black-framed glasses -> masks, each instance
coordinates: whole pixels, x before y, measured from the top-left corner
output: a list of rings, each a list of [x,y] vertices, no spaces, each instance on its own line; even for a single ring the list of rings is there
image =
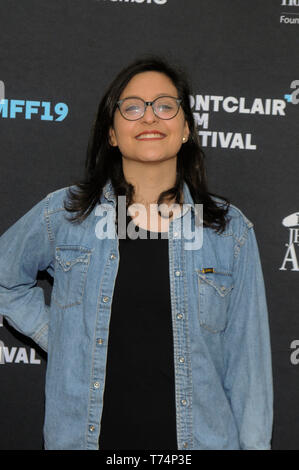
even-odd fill
[[[129,97],[118,101],[117,104],[121,114],[125,119],[132,121],[137,120],[143,117],[148,106],[152,107],[154,113],[158,118],[167,120],[175,117],[178,113],[181,103],[181,99],[170,96],[161,96],[152,101],[145,101],[138,97]]]

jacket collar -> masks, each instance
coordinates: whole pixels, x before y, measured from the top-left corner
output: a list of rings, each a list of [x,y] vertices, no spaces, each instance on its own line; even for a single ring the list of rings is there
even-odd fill
[[[114,191],[113,186],[110,179],[109,178],[103,188],[102,194],[100,199],[100,203],[103,204],[107,204],[107,203],[114,206],[116,205],[116,197]],[[193,200],[188,186],[186,182],[184,181],[183,189],[184,201],[184,205],[183,210],[178,217],[181,217],[185,215],[188,211],[191,206],[191,210],[195,215],[195,208]]]

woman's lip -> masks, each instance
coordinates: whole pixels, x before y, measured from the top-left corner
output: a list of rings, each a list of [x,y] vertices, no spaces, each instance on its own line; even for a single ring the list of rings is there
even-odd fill
[[[143,132],[135,136],[136,139],[139,140],[160,140],[167,136],[166,135],[160,132],[156,131],[145,131],[147,132]]]

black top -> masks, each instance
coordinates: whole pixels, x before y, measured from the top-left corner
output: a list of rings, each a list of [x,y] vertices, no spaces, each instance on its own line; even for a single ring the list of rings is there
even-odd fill
[[[99,450],[177,450],[175,402],[175,393],[172,326],[169,277],[168,239],[158,234],[158,239],[150,239],[150,231],[136,227],[140,232],[147,233],[147,239],[138,238],[134,240],[128,238],[119,240],[119,248],[120,258],[112,302],[103,408],[99,445]],[[127,222],[132,220],[128,215]]]

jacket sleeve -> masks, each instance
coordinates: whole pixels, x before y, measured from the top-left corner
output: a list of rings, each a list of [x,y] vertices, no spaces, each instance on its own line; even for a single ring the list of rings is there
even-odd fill
[[[224,333],[224,357],[226,373],[224,383],[237,424],[241,449],[267,450],[271,448],[271,442],[273,411],[272,368],[268,316],[263,277],[258,248],[253,227],[250,222],[246,227],[235,248],[234,285],[229,306],[227,327]]]
[[[53,251],[47,214],[47,204],[48,198],[44,198],[7,230],[0,238],[0,312],[15,329],[25,335],[30,337],[42,348],[47,352],[48,334],[48,327],[50,308],[45,303],[43,289],[37,286],[37,273],[47,268],[51,264]]]

